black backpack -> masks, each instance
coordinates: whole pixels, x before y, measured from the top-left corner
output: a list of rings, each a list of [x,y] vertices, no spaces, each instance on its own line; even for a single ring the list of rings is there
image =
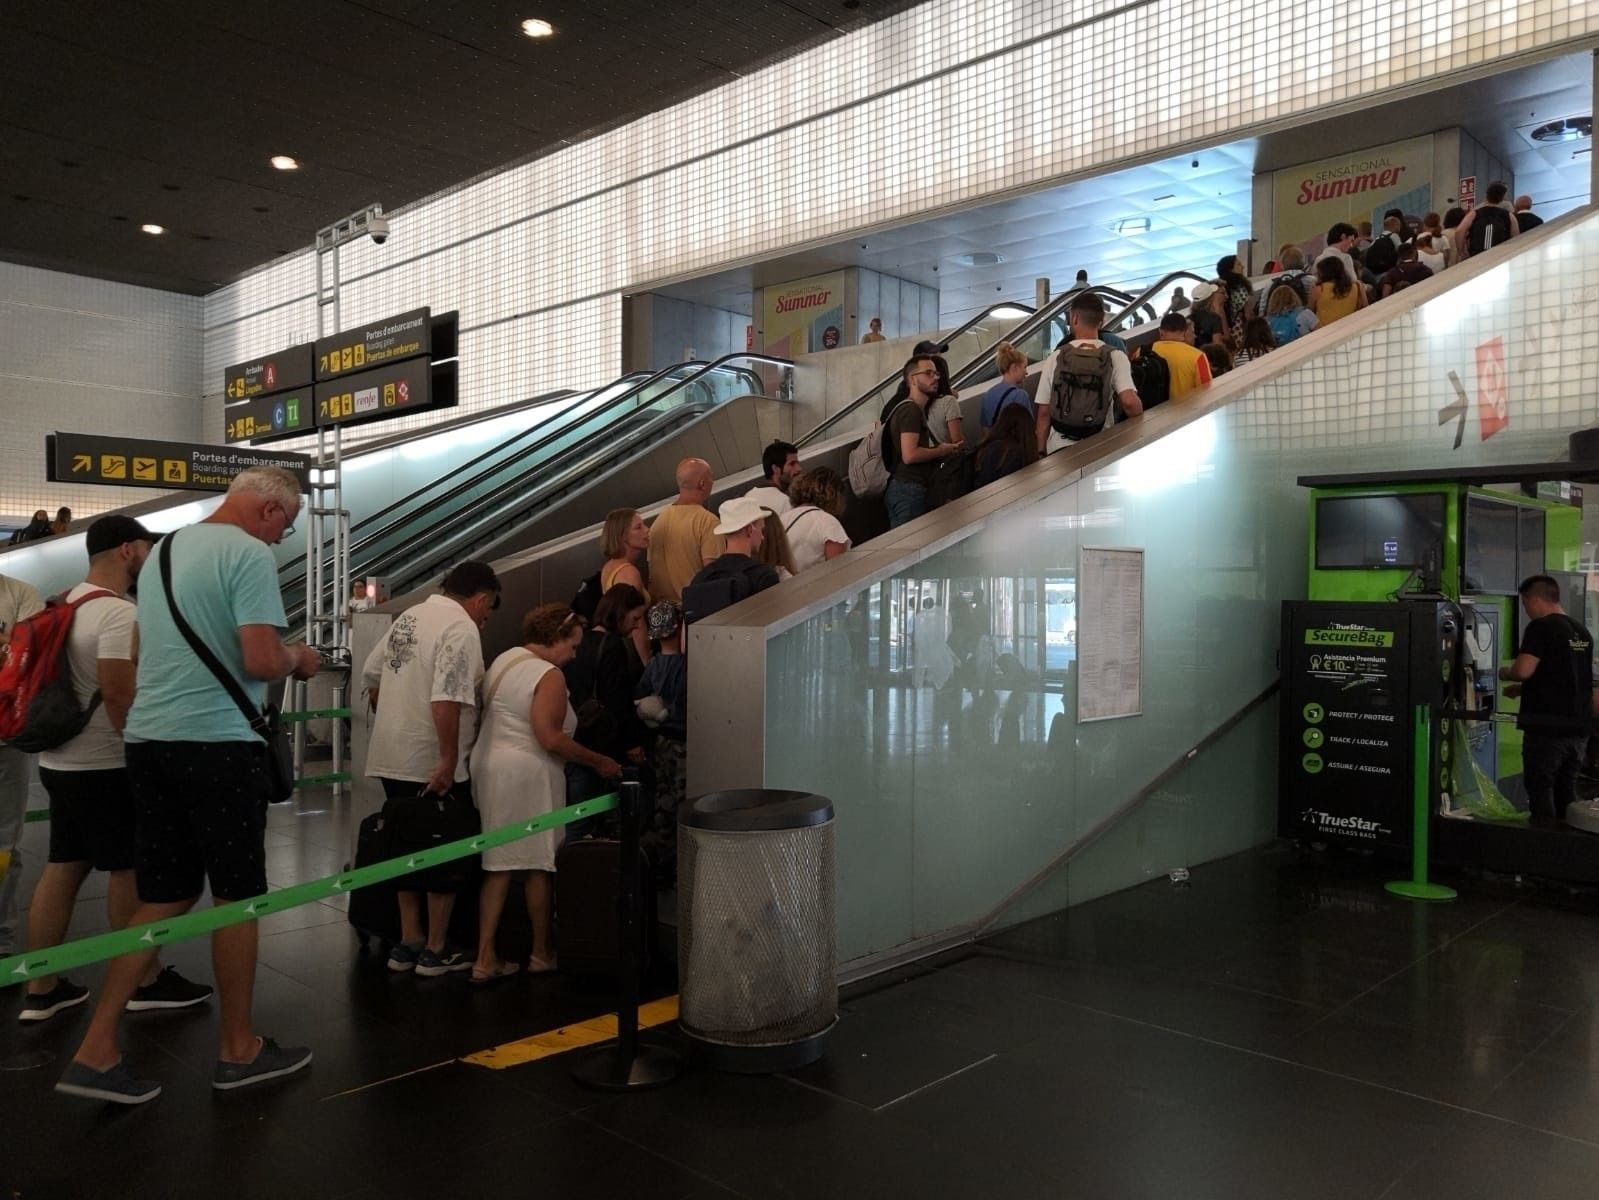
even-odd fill
[[[1101,343],[1093,346],[1069,344],[1059,351],[1051,387],[1050,418],[1053,428],[1064,437],[1078,440],[1096,433],[1104,427],[1114,399],[1114,384],[1111,347]]]
[[[963,450],[935,462],[928,487],[928,503],[930,508],[935,508],[966,495],[974,486],[976,452],[971,450]]]
[[[1171,383],[1169,363],[1150,346],[1143,346],[1131,360],[1131,368],[1134,385],[1143,407],[1147,411],[1169,399]]]
[[[1386,232],[1376,238],[1367,249],[1364,260],[1364,264],[1368,270],[1379,277],[1395,267],[1398,261],[1398,251],[1394,241]]]
[[[1468,246],[1471,254],[1480,253],[1504,242],[1512,236],[1510,216],[1507,210],[1498,206],[1486,206],[1476,209],[1468,237]]]
[[[600,571],[596,571],[581,582],[571,602],[573,612],[591,623],[602,594]]]
[[[742,575],[727,575],[696,583],[690,583],[683,588],[681,596],[684,626],[689,625],[701,619],[730,606],[754,593],[748,578]]]

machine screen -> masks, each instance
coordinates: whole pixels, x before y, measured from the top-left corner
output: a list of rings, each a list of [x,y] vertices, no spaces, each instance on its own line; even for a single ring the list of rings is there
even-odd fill
[[[1316,563],[1317,569],[1414,568],[1442,562],[1446,498],[1441,492],[1371,496],[1318,498],[1316,514]]]
[[[1472,495],[1467,497],[1464,539],[1463,586],[1470,591],[1509,594],[1515,593],[1520,580],[1518,557],[1518,506]],[[1537,558],[1541,569],[1543,549],[1541,527],[1538,536]]]

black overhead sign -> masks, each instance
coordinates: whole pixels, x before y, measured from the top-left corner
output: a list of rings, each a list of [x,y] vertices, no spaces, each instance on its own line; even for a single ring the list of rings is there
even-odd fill
[[[112,436],[58,432],[47,436],[47,478],[54,482],[225,492],[235,476],[254,466],[275,466],[290,470],[307,488],[311,461],[303,455],[202,444],[169,442]]]
[[[230,444],[243,441],[262,442],[311,433],[314,429],[315,405],[311,385],[292,391],[263,396],[225,408],[225,441]]]
[[[225,371],[225,396],[228,403],[244,400],[267,394],[309,387],[313,381],[313,344],[307,343],[286,349],[265,357],[228,367]]]
[[[321,381],[414,357],[431,355],[431,332],[430,309],[421,308],[318,339],[315,344],[315,377]]]
[[[453,406],[456,400],[454,366],[435,368],[427,358],[414,358],[315,385],[317,426],[348,425],[433,409]]]

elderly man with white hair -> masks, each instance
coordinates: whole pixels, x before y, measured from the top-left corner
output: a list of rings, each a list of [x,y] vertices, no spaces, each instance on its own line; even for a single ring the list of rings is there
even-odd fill
[[[287,625],[272,547],[291,532],[302,504],[296,476],[277,467],[257,467],[237,475],[221,505],[205,521],[165,536],[139,590],[137,615],[141,643],[135,697],[124,727],[127,778],[138,831],[134,870],[140,904],[128,923],[133,926],[170,919],[194,908],[209,882],[215,904],[248,899],[267,891],[264,856],[266,807],[273,797],[259,716],[270,682],[315,675],[320,657],[308,646],[283,644]],[[229,1091],[301,1070],[311,1061],[310,1049],[282,1047],[253,1030],[251,1004],[257,955],[257,927],[253,921],[217,929],[212,936],[213,965],[221,1009],[221,1044],[212,1087]],[[154,949],[117,958],[110,968],[86,1036],[55,1088],[65,1094],[126,1105],[142,1104],[160,1095],[160,1083],[136,1077],[124,1062],[118,1043],[119,1019],[154,954]]]

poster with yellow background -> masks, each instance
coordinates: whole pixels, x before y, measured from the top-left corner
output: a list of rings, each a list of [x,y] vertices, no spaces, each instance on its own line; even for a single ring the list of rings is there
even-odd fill
[[[1401,208],[1408,217],[1422,217],[1432,205],[1433,137],[1426,136],[1277,170],[1273,174],[1273,232],[1270,242],[1270,253],[1289,242],[1313,254],[1324,248],[1326,231],[1335,223],[1347,222],[1358,227],[1363,221],[1371,221],[1374,229],[1381,228],[1382,214],[1389,208]]]
[[[766,353],[789,358],[805,353],[834,348],[843,342],[845,273],[833,272],[763,289],[763,348]]]

